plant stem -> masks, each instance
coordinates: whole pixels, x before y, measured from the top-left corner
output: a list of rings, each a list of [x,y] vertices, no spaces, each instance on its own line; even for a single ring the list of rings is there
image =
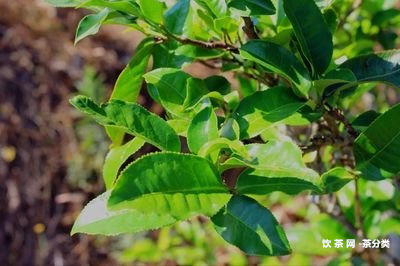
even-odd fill
[[[256,31],[255,30],[254,25],[250,17],[242,17],[244,21],[244,26],[242,28],[249,40],[250,39],[259,39],[259,37]]]

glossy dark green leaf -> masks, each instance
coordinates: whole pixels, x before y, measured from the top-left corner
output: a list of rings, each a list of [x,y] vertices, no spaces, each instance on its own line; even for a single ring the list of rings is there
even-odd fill
[[[222,183],[220,176],[212,164],[206,159],[193,155],[165,152],[146,155],[127,166],[120,175],[115,185],[108,202],[108,206],[115,206],[116,209],[122,208],[133,208],[140,211],[147,212],[155,212],[161,214],[170,214],[177,219],[186,219],[197,214],[202,214],[210,216],[216,213],[229,200],[230,196],[227,189]]]
[[[329,28],[331,33],[333,34],[335,33],[339,22],[337,13],[335,11],[333,8],[329,8],[325,10],[324,9],[323,15],[326,22]]]
[[[286,255],[290,253],[291,249],[283,229],[270,211],[251,198],[244,196],[234,196],[223,209],[211,218],[217,232],[228,242],[236,246],[249,255],[278,256]]]
[[[263,91],[259,91],[243,99],[240,103],[236,111],[236,118],[239,124],[241,132],[241,138],[244,139],[253,137],[258,135],[274,124],[292,115],[304,105],[305,105],[305,101],[296,97],[290,89],[283,87],[276,87]]]
[[[302,95],[307,96],[308,92],[311,87],[311,83],[309,75],[306,69],[298,59],[287,49],[274,43],[262,40],[254,40],[247,43],[240,48],[240,53],[244,58],[252,61],[276,72],[292,82]]]
[[[169,214],[158,214],[154,212],[149,212],[145,213],[131,208],[132,209],[111,210],[106,206],[111,192],[108,191],[89,202],[81,212],[75,222],[71,231],[71,234],[79,233],[107,235],[115,235],[125,233],[134,233],[147,230],[152,230],[172,224],[177,221]]]
[[[384,82],[389,84],[397,88],[400,88],[400,50],[392,50],[373,54],[369,54],[350,59],[342,64],[339,68],[345,68],[349,69],[353,72],[357,79],[358,83],[369,82]]]
[[[308,62],[312,69],[314,74],[322,74],[330,64],[333,52],[333,48],[332,35],[320,10],[313,0],[284,0],[283,3],[284,10],[292,25],[297,39],[301,48],[302,54],[307,58]]]
[[[235,119],[231,118],[227,118],[222,126],[220,130],[220,136],[231,140],[238,140],[240,137],[240,129],[239,125]]]
[[[394,175],[400,171],[400,125],[399,121],[400,113],[400,103],[387,111],[373,121],[366,130],[363,131],[354,142],[354,153],[356,161],[356,166],[358,170],[365,170],[369,168],[377,168],[393,174]]]
[[[114,126],[122,129],[127,133],[140,137],[162,150],[180,151],[180,141],[178,136],[174,130],[160,117],[148,111],[139,105],[118,100],[112,100],[108,103],[99,106],[89,98],[84,96],[77,96],[70,100],[72,104],[80,111],[89,115],[99,123],[105,126]]]
[[[354,128],[360,132],[363,131],[368,128],[369,125],[377,118],[382,114],[380,114],[373,110],[371,110],[366,112],[365,112],[360,115],[351,122],[351,123],[353,127]]]
[[[231,92],[231,85],[229,81],[224,77],[222,76],[214,75],[206,78],[204,81],[209,91],[215,91],[220,93],[223,95],[227,94]]]
[[[209,91],[206,87],[206,85],[203,80],[195,78],[189,78],[187,79],[186,88],[186,96],[182,106],[184,110],[192,109],[194,107],[207,95]]]
[[[273,4],[270,0],[236,0],[229,2],[229,8],[234,8],[245,11],[247,10],[251,11],[249,15],[255,16],[260,15],[270,15],[274,14],[276,10]]]
[[[183,32],[186,20],[189,13],[190,4],[190,0],[179,0],[176,4],[167,11],[164,16],[164,20],[166,28],[172,33],[177,35],[181,35]]]
[[[188,129],[188,133],[187,138],[188,146],[191,152],[196,153],[200,150],[201,147],[209,141],[215,139],[219,137],[217,121],[217,117],[212,107],[206,107],[195,116],[192,121]]]
[[[145,140],[138,137],[135,137],[134,139],[121,146],[117,146],[110,149],[105,159],[103,167],[103,177],[106,189],[110,189],[117,177],[119,171],[121,167],[130,156],[136,152],[145,144]]]
[[[76,44],[81,40],[86,37],[91,35],[95,35],[99,30],[102,24],[107,17],[110,11],[106,8],[96,14],[87,15],[80,21],[76,31],[75,41],[75,45]]]
[[[154,47],[153,54],[153,69],[164,68],[180,68],[186,63],[193,61],[193,58],[188,57],[184,55],[176,55],[175,51],[179,46],[177,42],[169,40],[161,44],[159,44]]]
[[[333,168],[321,175],[321,179],[320,183],[322,191],[325,193],[329,193],[336,192],[339,190],[348,183],[354,179],[354,176],[348,172],[345,168],[339,167],[335,167],[337,168]]]
[[[288,194],[296,194],[306,190],[320,191],[318,181],[320,175],[311,169],[307,168],[302,159],[302,152],[296,145],[289,141],[281,142],[271,140],[265,144],[251,144],[246,146],[252,159],[250,160],[244,160],[238,157],[224,163],[234,164],[240,162],[251,168],[244,171],[240,175],[236,185],[236,191],[240,194],[258,194],[262,195],[276,191],[281,191]]]

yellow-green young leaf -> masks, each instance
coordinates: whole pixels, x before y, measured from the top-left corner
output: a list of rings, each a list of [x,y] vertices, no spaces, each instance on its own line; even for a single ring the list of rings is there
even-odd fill
[[[304,55],[308,62],[306,62],[311,68],[314,75],[322,74],[330,64],[333,52],[333,48],[332,35],[328,26],[320,10],[313,0],[284,0],[283,5],[285,12],[293,27],[293,29],[300,46],[302,54]]]
[[[362,171],[364,175],[368,177],[371,176],[381,175],[385,177],[399,173],[400,169],[400,124],[399,120],[400,116],[400,103],[387,111],[373,121],[366,130],[365,130],[356,138],[354,145],[354,153],[356,161],[356,168]]]
[[[270,211],[251,198],[244,196],[234,196],[223,209],[211,218],[217,232],[228,242],[236,246],[249,255],[270,256],[283,256],[291,253],[291,249],[288,242],[287,238],[283,229]]]
[[[118,0],[114,1],[98,0],[87,0],[89,1],[85,1],[78,7],[99,8],[108,8],[112,10],[123,12],[137,17],[142,17],[142,14],[137,4],[132,1],[128,0]]]
[[[112,100],[108,103],[99,106],[89,98],[84,96],[77,96],[71,99],[71,103],[79,110],[89,115],[99,123],[104,126],[114,126],[122,129],[127,133],[143,138],[149,143],[157,147],[162,150],[175,151],[180,151],[180,141],[178,136],[174,130],[170,127],[166,121],[137,104],[124,102],[119,100]]]
[[[109,15],[109,10],[106,8],[96,14],[93,14],[85,16],[80,22],[76,30],[75,43],[76,44],[81,40],[86,37],[91,35],[95,35],[99,30],[102,24],[107,17],[108,13]]]
[[[192,121],[188,129],[188,134],[187,138],[188,146],[191,152],[197,153],[204,144],[211,140],[217,139],[219,136],[218,132],[217,117],[212,107],[206,107],[195,116]]]
[[[162,24],[163,22],[163,15],[165,8],[165,4],[162,2],[158,0],[137,0],[138,3],[143,14],[145,18],[149,19],[149,20],[158,24]]]
[[[147,212],[156,212],[160,214],[170,214],[175,218],[181,220],[199,214],[210,216],[214,215],[222,206],[226,204],[230,197],[227,187],[224,186],[218,173],[212,164],[208,160],[194,155],[165,152],[147,155],[128,165],[120,175],[115,185],[107,206],[115,206],[116,209],[123,208],[133,208],[140,211]]]
[[[107,190],[111,188],[113,184],[117,177],[119,171],[121,167],[130,156],[136,152],[145,144],[145,140],[138,137],[135,137],[134,139],[121,146],[111,148],[106,157],[104,162],[103,169],[103,176],[105,184]]]
[[[311,80],[306,69],[302,64],[290,51],[283,47],[271,42],[262,40],[254,40],[249,42],[248,42],[240,48],[240,53],[244,59],[250,60],[281,75],[290,81],[302,96],[307,96],[311,86]]]
[[[186,85],[187,81],[190,77],[190,75],[184,72],[179,69],[171,68],[159,68],[145,74],[144,77],[147,83],[154,85],[157,90],[159,99],[162,105],[167,111],[176,116],[180,117],[183,110],[183,104],[185,100],[186,96]]]
[[[323,174],[322,174],[320,183],[321,189],[324,193],[330,193],[335,192],[339,190],[348,183],[354,179],[354,176],[348,172],[345,168],[340,167],[336,167],[336,168],[331,169]]]
[[[350,69],[353,72],[359,83],[370,82],[382,82],[387,83],[397,88],[400,88],[400,50],[392,50],[371,54],[364,55],[350,59],[342,64],[340,68]]]
[[[254,137],[260,134],[269,127],[287,118],[293,114],[303,106],[305,105],[305,101],[296,97],[289,88],[281,87],[275,87],[267,90],[257,92],[243,99],[240,103],[235,113],[236,117],[235,117],[239,124],[240,128],[240,133],[241,139],[246,139]]]
[[[179,1],[165,13],[164,18],[165,27],[172,33],[177,35],[181,35],[183,32],[185,25],[186,20],[189,13],[190,5],[190,0],[179,0]]]
[[[305,164],[302,160],[302,154],[300,149],[293,143],[289,141],[281,142],[272,140],[265,144],[251,144],[246,146],[252,160],[245,160],[237,156],[232,158],[232,161],[224,162],[227,164],[252,167],[242,172],[238,179],[236,186],[236,191],[240,194],[258,194],[262,195],[276,191],[281,191],[287,194],[296,194],[306,190],[312,190],[320,193],[319,182],[319,175],[311,169],[307,168]]]
[[[107,191],[96,198],[89,202],[81,212],[75,222],[71,231],[71,234],[80,233],[106,235],[115,235],[125,233],[133,233],[148,230],[152,230],[172,224],[177,221],[169,214],[163,214],[161,215],[154,212],[150,212],[144,213],[134,209],[110,210],[107,206],[108,199],[110,195],[111,191]]]
[[[134,55],[129,63],[121,73],[118,78],[115,85],[110,99],[114,99],[123,100],[129,102],[136,102],[138,95],[139,95],[143,80],[143,74],[145,73],[149,58],[152,50],[154,46],[154,41],[151,39],[144,39],[137,47]],[[106,127],[106,131],[108,135],[112,141],[114,145],[119,146],[123,139],[124,131],[118,128],[112,127]]]

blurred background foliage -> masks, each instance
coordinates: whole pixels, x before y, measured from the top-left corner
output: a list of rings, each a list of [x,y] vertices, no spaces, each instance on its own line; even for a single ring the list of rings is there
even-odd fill
[[[356,256],[349,260],[352,250],[322,249],[322,239],[354,238],[348,228],[338,220],[320,212],[321,208],[331,208],[324,199],[303,195],[293,198],[280,193],[273,193],[259,199],[268,203],[277,218],[285,228],[294,251],[292,255],[279,258],[248,257],[232,246],[227,246],[205,218],[198,218],[156,231],[110,238],[79,235],[69,236],[70,227],[83,205],[103,190],[101,168],[109,143],[103,129],[88,118],[83,118],[69,106],[68,99],[75,94],[85,94],[100,103],[108,98],[115,80],[129,59],[142,36],[114,26],[104,26],[99,35],[86,39],[75,48],[73,44],[75,26],[85,12],[80,10],[52,8],[41,0],[0,0],[0,110],[0,246],[0,265],[353,265],[364,265],[364,260]],[[334,34],[336,64],[362,53],[400,47],[400,2],[395,0],[317,0]],[[392,209],[400,209],[399,182],[393,183],[385,180],[374,183],[361,183],[363,211],[369,213],[363,220],[368,238],[376,238],[389,235],[392,242],[399,247],[400,221]],[[381,85],[363,85],[362,89],[341,103],[346,108],[350,107],[355,114],[371,109],[381,113],[399,100],[399,95],[394,89]],[[275,31],[265,30],[273,24],[272,17],[258,20],[255,26],[263,33],[262,37],[285,43],[290,33],[288,21],[282,21]],[[345,218],[352,220],[354,184],[349,184],[336,195]],[[162,114],[162,109],[143,92],[138,101],[155,113]],[[200,77],[216,71],[196,63],[186,68],[191,73]],[[393,248],[378,261],[383,266],[389,258],[400,259]],[[324,156],[335,157],[334,151],[326,148]],[[142,153],[149,151],[152,147],[144,146]]]

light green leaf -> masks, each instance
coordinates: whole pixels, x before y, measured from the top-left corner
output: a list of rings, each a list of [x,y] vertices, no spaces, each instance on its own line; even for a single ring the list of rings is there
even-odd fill
[[[180,0],[171,8],[165,13],[164,18],[165,25],[168,30],[172,33],[177,35],[181,35],[183,33],[186,20],[189,13],[190,5],[190,0]]]
[[[339,68],[345,68],[349,69],[353,72],[357,79],[358,83],[371,82],[384,82],[389,84],[397,88],[400,88],[400,50],[392,50],[373,54],[369,54],[350,59],[342,64]]]
[[[198,153],[198,155],[202,157],[206,157],[216,151],[226,148],[231,150],[243,157],[248,159],[248,154],[247,150],[241,141],[236,140],[232,140],[225,138],[218,138],[208,142],[202,146]]]
[[[206,107],[195,116],[192,121],[188,129],[188,135],[187,140],[190,151],[194,153],[198,153],[198,152],[203,145],[209,141],[218,138],[219,134],[218,133],[217,117],[212,107]]]
[[[307,168],[302,160],[302,154],[300,149],[293,143],[288,141],[284,142],[280,142],[272,140],[265,144],[255,144],[245,145],[250,154],[251,160],[244,160],[239,157],[235,158],[235,162],[229,161],[225,164],[241,163],[253,169],[248,169],[241,173],[236,185],[236,191],[241,194],[258,194],[263,195],[275,191],[281,191],[288,194],[297,194],[304,190],[320,191],[318,183],[319,175],[311,169]]]
[[[183,45],[179,47],[179,48],[175,50],[175,54],[179,56],[180,55],[195,59],[209,60],[210,59],[218,58],[224,55],[226,53],[222,50],[214,49],[209,49],[197,46],[186,44],[188,45]]]
[[[240,136],[240,129],[239,125],[235,119],[231,118],[227,118],[222,126],[220,130],[220,135],[222,138],[226,138],[232,140],[238,140]]]
[[[136,102],[138,95],[139,95],[143,80],[143,74],[145,73],[151,52],[154,46],[154,41],[151,39],[144,39],[138,46],[134,55],[129,63],[121,73],[118,78],[115,85],[110,99],[123,100],[129,102]],[[118,146],[122,141],[124,134],[123,130],[113,127],[106,127],[106,131],[111,140],[112,140],[113,144]]]
[[[118,146],[110,149],[105,159],[103,167],[103,176],[105,184],[107,190],[111,188],[113,184],[117,177],[119,171],[121,167],[130,156],[136,152],[145,144],[145,140],[138,137],[135,137],[134,139],[121,146]]]
[[[292,25],[303,55],[306,57],[314,75],[322,74],[330,64],[333,52],[333,48],[332,35],[328,26],[320,10],[313,0],[284,0],[283,4],[285,12]]]
[[[225,0],[195,0],[200,6],[206,9],[206,11],[210,12],[210,14],[212,14],[217,18],[222,17],[227,15],[228,9],[227,5]]]
[[[228,202],[227,206],[211,218],[217,232],[228,242],[236,246],[249,255],[278,256],[286,255],[292,252],[283,229],[270,211],[251,198],[244,196],[235,196]]]
[[[108,13],[109,15],[109,10],[106,8],[96,14],[87,15],[80,21],[76,31],[75,41],[75,45],[76,44],[81,40],[86,37],[91,35],[95,35],[99,30],[102,24],[107,17]]]
[[[161,103],[166,110],[172,114],[179,117],[183,111],[183,104],[185,100],[186,96],[186,84],[188,79],[190,75],[184,72],[179,69],[169,68],[159,68],[145,74],[144,77],[147,83],[152,84],[156,87]]]
[[[125,168],[118,179],[115,185],[108,203],[109,206],[116,206],[116,208],[132,208],[142,211],[155,211],[160,214],[168,213],[177,219],[186,219],[194,215],[201,214],[210,216],[216,213],[229,200],[230,196],[228,189],[224,186],[218,173],[212,164],[206,159],[193,155],[166,152],[147,155],[137,160]]]
[[[400,125],[399,121],[400,113],[400,104],[393,107],[374,120],[367,129],[358,136],[354,143],[354,153],[356,161],[356,168],[364,172],[368,175],[368,169],[372,167],[381,170],[391,173],[394,175],[400,171]]]
[[[200,79],[194,78],[189,78],[187,79],[186,88],[186,97],[183,103],[183,110],[187,111],[188,110],[193,109],[202,99],[207,98],[208,90],[204,81]]]
[[[235,113],[236,114],[236,118],[239,124],[241,132],[241,139],[245,139],[254,137],[260,134],[269,127],[286,118],[289,117],[302,107],[307,102],[295,96],[289,88],[281,87],[276,87],[263,91],[259,91],[243,99],[240,103]]]
[[[348,183],[354,179],[354,176],[348,172],[345,168],[340,167],[336,167],[336,168],[331,169],[323,174],[322,174],[320,183],[322,191],[325,193],[329,193],[336,192],[339,190]]]
[[[129,63],[121,73],[118,78],[115,85],[110,99],[123,100],[129,102],[136,102],[138,96],[142,85],[143,76],[146,70],[147,64],[154,45],[154,39],[144,39],[138,46],[134,54]]]
[[[160,117],[148,111],[139,105],[118,100],[112,100],[108,103],[99,106],[89,98],[84,96],[77,96],[71,99],[71,103],[79,110],[89,115],[99,123],[105,126],[114,126],[122,129],[127,133],[143,138],[149,143],[163,150],[176,151],[180,151],[180,141],[178,136],[174,130]]]
[[[306,69],[298,59],[287,49],[274,43],[262,40],[252,40],[241,47],[240,52],[243,58],[250,60],[275,72],[289,80],[298,90],[303,96],[307,96],[311,87],[311,83],[309,75]]]
[[[158,0],[137,0],[137,4],[138,3],[143,14],[145,18],[150,20],[158,24],[162,24],[163,22],[163,15],[165,7],[164,3]]]
[[[125,233],[133,233],[148,230],[152,230],[172,224],[177,221],[169,214],[158,214],[151,212],[144,213],[133,209],[110,210],[107,206],[107,202],[111,192],[111,190],[102,194],[87,204],[76,220],[71,231],[71,234],[79,233],[109,235],[115,235]]]

